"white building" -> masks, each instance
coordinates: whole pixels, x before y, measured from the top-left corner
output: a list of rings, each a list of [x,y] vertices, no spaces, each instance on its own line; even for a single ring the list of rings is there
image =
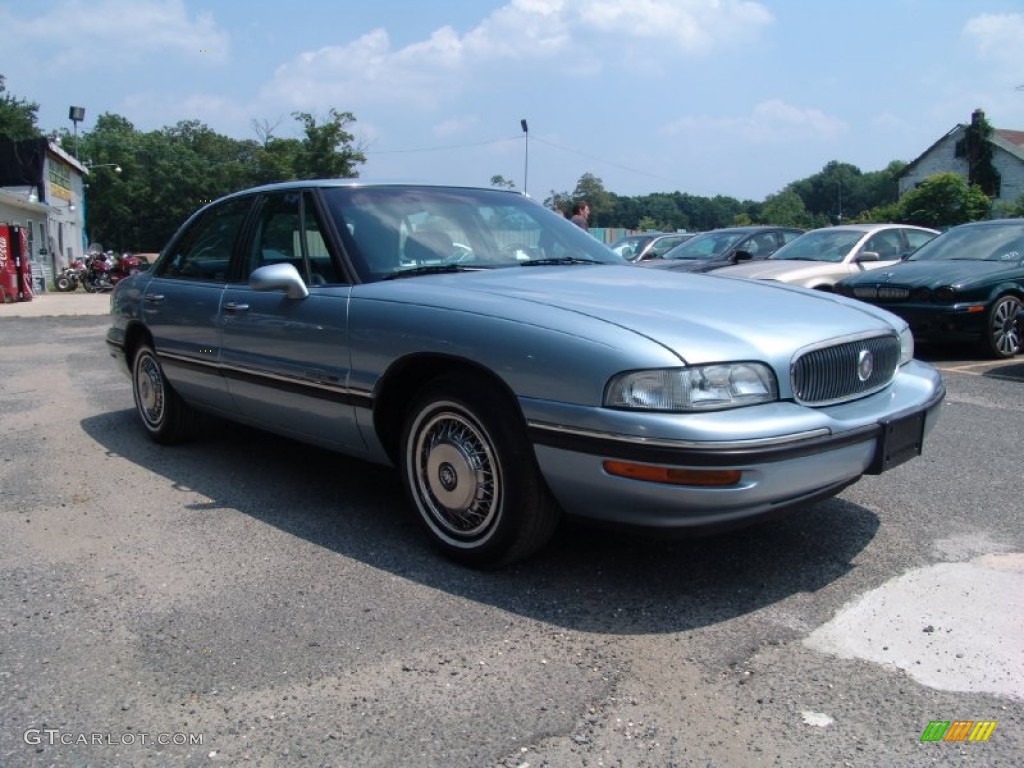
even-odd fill
[[[16,224],[25,228],[34,273],[48,285],[54,275],[75,259],[83,256],[87,245],[85,241],[84,178],[88,171],[84,165],[64,151],[57,143],[45,138],[13,142],[0,142],[0,223]]]
[[[968,154],[966,137],[969,125],[958,124],[917,158],[906,166],[898,178],[900,196],[916,187],[929,176],[938,173],[955,172],[966,180],[969,178]],[[999,191],[993,200],[1011,202],[1024,195],[1024,131],[993,128],[989,142],[992,148],[992,163],[1000,178]],[[984,112],[978,108],[972,115],[972,120],[984,119]]]

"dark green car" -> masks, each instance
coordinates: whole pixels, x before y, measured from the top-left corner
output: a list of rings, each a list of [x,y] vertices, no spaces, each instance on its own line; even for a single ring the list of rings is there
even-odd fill
[[[887,309],[907,321],[917,342],[977,341],[988,354],[997,358],[1009,358],[1021,351],[1021,330],[1016,319],[1024,303],[1024,218],[969,223],[952,228],[924,245],[902,262],[892,267],[867,272],[839,281],[835,292]]]

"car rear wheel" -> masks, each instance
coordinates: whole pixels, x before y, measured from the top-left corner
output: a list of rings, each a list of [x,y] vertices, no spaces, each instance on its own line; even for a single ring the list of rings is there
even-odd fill
[[[998,298],[989,311],[984,346],[991,355],[997,358],[1011,358],[1021,349],[1021,342],[1020,329],[1017,323],[1017,315],[1022,306],[1021,300],[1015,296],[1006,295]]]
[[[432,543],[452,560],[475,567],[496,568],[520,560],[537,551],[551,538],[561,514],[539,472],[521,416],[505,394],[485,381],[467,377],[443,377],[428,384],[419,394],[408,413],[402,436],[402,482]]]
[[[167,381],[162,368],[151,346],[143,344],[137,350],[133,359],[132,372],[133,394],[137,412],[147,432],[154,441],[161,444],[173,444],[181,442],[192,435],[196,421],[195,412],[184,402]]]

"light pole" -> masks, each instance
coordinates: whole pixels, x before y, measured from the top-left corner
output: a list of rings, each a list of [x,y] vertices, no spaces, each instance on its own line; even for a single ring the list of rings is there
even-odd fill
[[[524,162],[524,176],[523,191],[525,195],[527,192],[528,168],[528,125],[526,119],[520,119],[521,127],[524,134],[525,157]]]
[[[73,149],[74,155],[77,160],[77,127],[78,123],[84,120],[85,112],[85,108],[81,107],[71,106],[69,109],[69,118],[73,123],[73,128],[74,140]]]

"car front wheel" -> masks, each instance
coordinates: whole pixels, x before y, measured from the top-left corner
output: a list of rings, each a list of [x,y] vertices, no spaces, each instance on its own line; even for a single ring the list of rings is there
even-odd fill
[[[996,358],[1011,358],[1021,349],[1021,342],[1020,329],[1017,322],[1017,315],[1022,306],[1021,300],[1015,296],[1008,295],[998,298],[989,311],[986,335],[984,340],[987,351]]]
[[[499,567],[524,558],[541,548],[552,536],[560,513],[541,477],[519,413],[504,393],[485,381],[467,378],[443,377],[427,385],[409,410],[402,436],[402,478],[406,490],[431,541],[451,559],[470,566],[484,568]]]
[[[137,350],[133,358],[132,373],[133,394],[137,412],[147,432],[155,442],[168,445],[178,443],[188,438],[192,434],[196,419],[194,411],[184,402],[166,379],[161,365],[152,347],[143,343]]]

